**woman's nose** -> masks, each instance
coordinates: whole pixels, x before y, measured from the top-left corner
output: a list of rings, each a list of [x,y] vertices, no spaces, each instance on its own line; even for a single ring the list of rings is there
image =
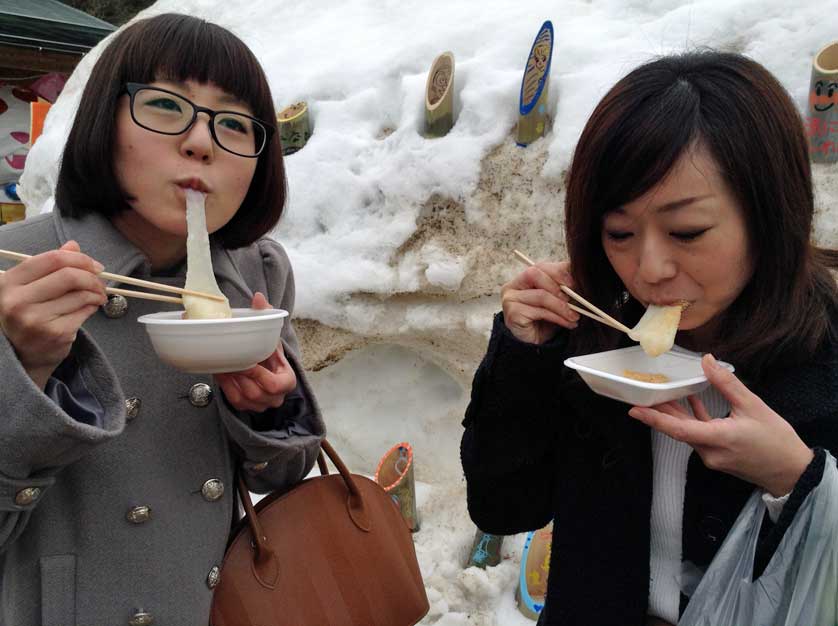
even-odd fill
[[[195,158],[205,162],[211,162],[214,156],[214,142],[209,125],[209,120],[205,114],[199,114],[192,126],[184,133],[180,148],[182,154],[190,158]]]
[[[656,284],[674,278],[678,271],[678,265],[668,246],[654,238],[648,238],[643,241],[638,262],[638,276],[645,284]]]

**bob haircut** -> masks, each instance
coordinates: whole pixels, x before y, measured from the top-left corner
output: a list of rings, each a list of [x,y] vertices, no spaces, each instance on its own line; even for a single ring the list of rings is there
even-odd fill
[[[109,217],[131,208],[117,180],[114,168],[115,122],[119,99],[126,82],[148,83],[159,80],[210,82],[247,104],[255,117],[271,125],[276,116],[269,85],[260,64],[246,45],[229,31],[219,26],[191,16],[176,14],[163,14],[135,22],[117,34],[98,59],[87,82],[63,153],[56,189],[56,204],[63,217],[79,217],[91,211]],[[248,245],[272,229],[280,219],[286,201],[286,180],[278,135],[275,131],[260,156],[248,192],[233,218],[213,235],[224,248],[235,248]]]
[[[779,81],[761,65],[739,54],[699,51],[657,59],[635,69],[617,83],[598,104],[581,134],[568,175],[566,206],[566,238],[572,271],[580,292],[629,326],[637,322],[644,307],[631,297],[606,258],[601,239],[603,215],[643,195],[665,177],[680,157],[696,145],[707,149],[743,209],[756,259],[753,276],[732,305],[721,315],[718,345],[710,346],[719,357],[734,362],[744,375],[754,377],[781,357],[792,363],[812,356],[826,336],[835,334],[835,316],[838,305],[835,281],[827,268],[835,262],[835,252],[816,249],[811,243],[814,202],[808,146],[800,115]],[[611,330],[585,320],[574,335],[573,348],[578,353],[618,347],[621,338]]]

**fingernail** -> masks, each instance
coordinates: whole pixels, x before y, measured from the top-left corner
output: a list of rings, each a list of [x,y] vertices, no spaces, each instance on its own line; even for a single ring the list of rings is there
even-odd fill
[[[104,267],[100,262],[96,261],[94,261],[94,267],[95,271],[97,274],[103,272],[105,268]]]
[[[713,369],[717,369],[720,367],[717,361],[714,356],[710,353],[707,354],[708,359],[708,363]]]
[[[631,408],[628,412],[629,415],[634,418],[639,418],[640,414],[639,410],[635,408]]]

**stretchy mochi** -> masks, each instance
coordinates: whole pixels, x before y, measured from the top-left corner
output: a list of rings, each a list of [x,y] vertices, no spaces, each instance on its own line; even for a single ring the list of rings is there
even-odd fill
[[[188,188],[186,192],[187,242],[187,264],[186,289],[202,292],[223,297],[223,302],[198,296],[182,295],[186,319],[207,319],[232,318],[232,313],[228,300],[220,290],[215,279],[212,267],[205,211],[205,194]]]
[[[683,309],[687,307],[689,303],[682,301],[671,306],[664,306],[650,305],[638,323],[629,334],[632,339],[639,342],[645,353],[652,357],[656,357],[670,350],[673,346]]]

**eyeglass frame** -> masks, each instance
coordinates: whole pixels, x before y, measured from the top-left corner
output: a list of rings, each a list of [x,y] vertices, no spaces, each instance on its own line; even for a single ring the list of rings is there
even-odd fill
[[[193,127],[199,113],[206,113],[209,118],[208,126],[214,143],[222,149],[232,154],[246,158],[258,158],[264,151],[276,129],[273,125],[262,120],[238,111],[226,110],[215,110],[198,105],[179,93],[166,89],[142,83],[126,82],[120,94],[128,94],[130,99],[129,110],[134,123],[146,130],[160,134],[174,136],[185,133]],[[139,122],[136,117],[134,111],[135,94],[143,89],[150,89],[172,95],[190,104],[193,109],[192,118],[182,131],[176,132],[166,132],[151,128]],[[234,114],[247,118],[265,128],[265,135],[263,144],[257,153],[253,155],[241,154],[223,146],[216,135],[214,122],[216,115],[225,113]]]

